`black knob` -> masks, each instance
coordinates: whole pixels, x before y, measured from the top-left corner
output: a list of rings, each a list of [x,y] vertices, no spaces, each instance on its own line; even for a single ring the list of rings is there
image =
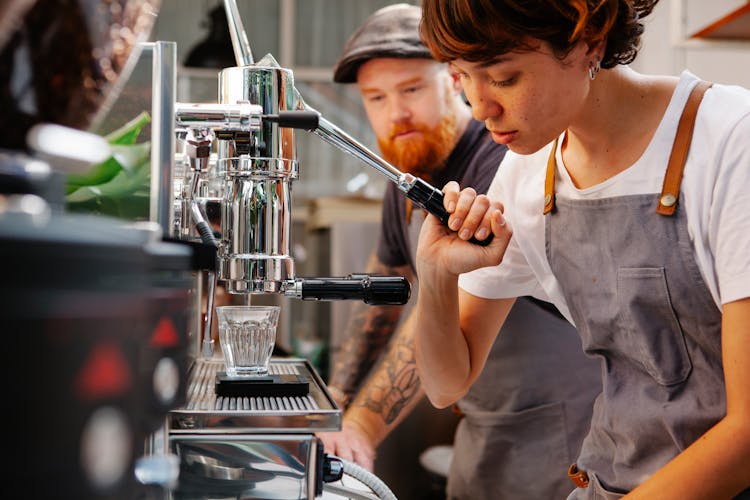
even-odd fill
[[[317,111],[305,110],[288,110],[284,111],[280,111],[277,115],[262,115],[262,118],[268,121],[279,123],[279,127],[301,129],[311,131],[318,128],[320,115]]]
[[[361,274],[353,274],[343,278],[308,278],[300,279],[301,287],[300,297],[304,300],[321,300],[325,301],[358,299],[370,305],[402,305],[408,302],[410,295],[410,284],[403,276],[372,276]]]

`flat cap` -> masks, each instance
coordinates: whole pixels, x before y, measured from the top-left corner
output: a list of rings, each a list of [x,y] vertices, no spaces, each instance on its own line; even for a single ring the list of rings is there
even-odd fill
[[[373,58],[421,58],[430,59],[431,55],[427,47],[421,42],[419,34],[419,25],[421,17],[421,7],[404,3],[400,3],[384,7],[370,15],[346,42],[342,54],[334,67],[333,81],[339,83],[356,83],[357,73],[360,65]]]

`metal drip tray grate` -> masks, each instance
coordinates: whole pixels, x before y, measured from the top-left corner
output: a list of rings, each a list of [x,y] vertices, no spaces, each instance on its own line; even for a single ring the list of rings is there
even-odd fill
[[[216,373],[225,369],[222,359],[200,360],[194,362],[188,375],[187,402],[182,408],[170,411],[169,418],[169,433],[289,433],[331,431],[341,430],[341,411],[327,392],[320,378],[306,359],[279,359],[273,358],[269,367],[269,374],[302,376],[309,381],[309,393],[305,396],[223,397],[215,395]]]

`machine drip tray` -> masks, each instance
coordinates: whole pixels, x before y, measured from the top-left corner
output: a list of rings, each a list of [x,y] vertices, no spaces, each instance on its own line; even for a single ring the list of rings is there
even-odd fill
[[[326,431],[337,431],[341,429],[341,410],[335,402],[317,372],[307,360],[295,358],[272,358],[269,367],[268,378],[256,385],[236,387],[236,382],[225,383],[222,378],[225,367],[222,358],[196,359],[190,366],[187,385],[187,400],[184,405],[169,412],[168,427],[170,434],[209,434],[312,433]]]
[[[216,373],[215,391],[217,396],[228,397],[281,397],[285,396],[296,397],[305,397],[309,392],[309,381],[304,375],[291,373],[283,374],[272,374],[239,378],[228,376],[225,372],[221,371]]]

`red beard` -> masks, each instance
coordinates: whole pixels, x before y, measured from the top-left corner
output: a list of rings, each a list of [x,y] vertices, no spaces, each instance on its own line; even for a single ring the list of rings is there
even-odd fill
[[[429,181],[432,173],[442,168],[447,158],[455,145],[457,128],[455,118],[451,115],[446,115],[439,124],[432,128],[419,124],[407,123],[393,126],[386,138],[378,137],[378,144],[383,158],[394,165],[400,170]],[[394,140],[395,135],[410,130],[416,130],[422,133],[413,138]]]

